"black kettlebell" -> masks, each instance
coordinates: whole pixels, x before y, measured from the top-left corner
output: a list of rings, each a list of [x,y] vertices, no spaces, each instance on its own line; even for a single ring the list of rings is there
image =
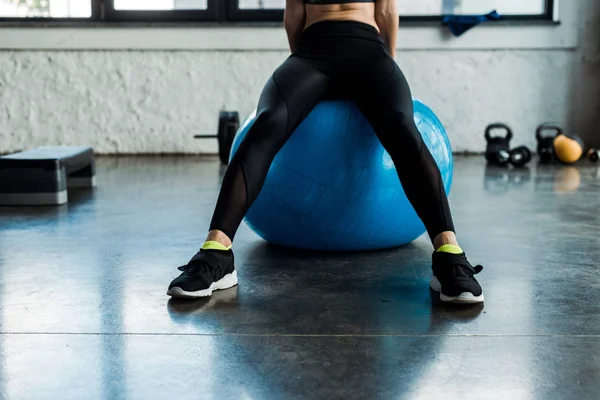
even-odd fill
[[[554,139],[558,136],[562,134],[562,128],[558,125],[550,123],[544,123],[539,125],[536,131],[537,147],[537,151],[539,158],[540,162],[545,163],[551,163],[554,159]],[[552,131],[555,133],[552,135],[544,134],[545,131]]]
[[[506,124],[500,123],[495,123],[488,126],[485,131],[485,138],[487,142],[487,148],[485,154],[486,159],[489,164],[500,166],[506,166],[510,161],[510,141],[513,137],[512,130]],[[492,136],[492,130],[504,130],[506,133],[504,137],[498,136]]]
[[[588,158],[590,161],[595,163],[599,161],[600,157],[600,150],[596,149],[590,149],[587,154]]]
[[[531,161],[532,155],[531,151],[525,146],[520,146],[514,149],[509,152],[510,156],[510,163],[515,167],[522,167]]]

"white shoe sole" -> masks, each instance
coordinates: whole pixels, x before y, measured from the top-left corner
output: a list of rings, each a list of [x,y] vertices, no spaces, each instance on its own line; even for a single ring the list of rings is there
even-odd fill
[[[174,297],[181,298],[195,298],[208,297],[212,295],[213,291],[218,290],[222,290],[230,288],[238,284],[237,273],[236,269],[230,274],[226,275],[221,279],[219,281],[213,282],[209,288],[193,292],[189,292],[184,290],[179,287],[174,287],[168,290],[167,295]]]
[[[441,284],[435,276],[432,276],[430,283],[431,289],[439,293],[441,301],[456,304],[474,304],[484,302],[484,297],[483,292],[480,296],[475,296],[469,292],[464,292],[457,296],[453,297],[444,295],[441,291]]]

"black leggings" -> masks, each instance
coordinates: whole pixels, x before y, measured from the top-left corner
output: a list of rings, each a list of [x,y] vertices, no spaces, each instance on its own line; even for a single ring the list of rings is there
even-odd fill
[[[377,30],[369,25],[352,21],[325,21],[310,26],[300,36],[298,48],[274,73],[267,83],[260,97],[256,119],[232,160],[225,175],[210,229],[223,231],[232,241],[245,214],[260,192],[273,159],[301,122],[320,101],[333,98],[342,98],[354,101],[373,127],[382,144],[393,160],[406,195],[426,227],[432,241],[440,232],[455,230],[439,169],[424,142],[414,122],[412,97],[408,83],[396,63],[390,56]]]

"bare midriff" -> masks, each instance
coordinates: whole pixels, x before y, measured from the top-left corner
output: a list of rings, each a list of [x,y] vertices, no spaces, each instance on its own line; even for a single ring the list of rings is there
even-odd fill
[[[355,21],[371,25],[379,31],[375,18],[375,3],[349,3],[345,4],[338,4],[316,5],[306,4],[306,23],[305,28],[318,22],[330,20],[348,20]]]

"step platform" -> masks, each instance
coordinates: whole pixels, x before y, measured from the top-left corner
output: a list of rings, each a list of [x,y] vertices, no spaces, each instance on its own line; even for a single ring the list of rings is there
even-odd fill
[[[86,188],[95,186],[95,165],[93,148],[88,147],[60,146],[58,147],[40,147],[0,157],[0,205],[59,205],[67,203],[68,199],[67,188]]]

